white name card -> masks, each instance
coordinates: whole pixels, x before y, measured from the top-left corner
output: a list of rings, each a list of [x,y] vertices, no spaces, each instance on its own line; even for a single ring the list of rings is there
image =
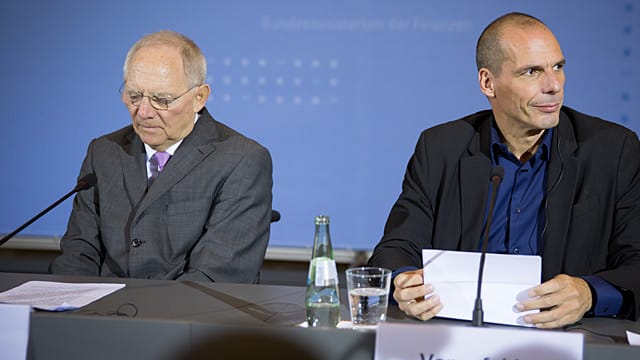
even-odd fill
[[[0,359],[26,359],[29,334],[29,328],[31,307],[27,305],[0,304]]]
[[[464,359],[483,360],[525,360],[529,359],[560,360],[580,360],[583,356],[583,334],[524,328],[519,327],[509,328],[474,327],[461,325],[388,323],[380,323],[376,336],[375,359],[382,360],[460,360]]]

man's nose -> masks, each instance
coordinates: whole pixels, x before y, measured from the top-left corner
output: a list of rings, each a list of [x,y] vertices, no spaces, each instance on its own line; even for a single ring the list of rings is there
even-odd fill
[[[545,74],[543,81],[543,93],[549,93],[554,94],[560,92],[562,89],[562,83],[561,74],[556,74],[555,72],[551,72]]]
[[[143,118],[153,117],[155,114],[155,110],[151,104],[148,96],[143,96],[138,107],[138,115]]]

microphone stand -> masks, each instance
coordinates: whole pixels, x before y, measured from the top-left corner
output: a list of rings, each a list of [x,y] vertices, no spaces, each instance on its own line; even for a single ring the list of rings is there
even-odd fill
[[[79,180],[77,184],[73,189],[42,211],[19,227],[9,234],[0,239],[0,246],[1,246],[14,236],[37,220],[71,196],[77,192],[91,188],[96,182],[96,178],[95,174],[91,173]]]
[[[484,237],[480,260],[477,287],[477,293],[472,318],[472,326],[479,327],[484,326],[484,322],[483,319],[484,315],[481,295],[481,291],[485,261],[488,244],[489,232],[493,215],[498,188],[504,176],[504,168],[500,166],[496,166],[492,171],[491,180],[493,186],[492,191],[488,216],[486,225],[484,231]]]

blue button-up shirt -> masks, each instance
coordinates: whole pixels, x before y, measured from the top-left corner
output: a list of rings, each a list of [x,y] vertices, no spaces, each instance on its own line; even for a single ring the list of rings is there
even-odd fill
[[[540,254],[542,247],[541,240],[545,222],[544,202],[546,191],[546,173],[553,129],[546,130],[536,153],[527,161],[523,163],[510,152],[506,145],[502,143],[497,129],[493,125],[491,136],[491,155],[493,164],[502,166],[504,170],[504,178],[498,189],[492,222],[489,236],[488,251],[492,253],[535,255]],[[487,202],[487,210],[484,214],[488,213],[489,202]]]

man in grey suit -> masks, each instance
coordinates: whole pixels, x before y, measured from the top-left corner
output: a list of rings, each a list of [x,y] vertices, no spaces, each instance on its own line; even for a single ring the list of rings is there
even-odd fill
[[[129,51],[125,60],[122,99],[131,115],[132,125],[93,140],[90,145],[79,176],[95,173],[97,180],[95,187],[76,196],[66,233],[61,242],[62,254],[51,265],[52,273],[102,276],[230,282],[255,282],[265,254],[269,236],[272,194],[272,166],[270,154],[265,148],[212,118],[205,106],[211,90],[206,81],[206,60],[197,45],[183,35],[168,30],[144,36]]]

